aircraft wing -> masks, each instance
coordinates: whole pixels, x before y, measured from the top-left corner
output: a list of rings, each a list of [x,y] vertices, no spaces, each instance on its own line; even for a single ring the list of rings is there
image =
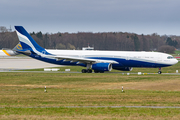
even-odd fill
[[[119,63],[113,60],[108,60],[96,59],[92,59],[81,57],[77,57],[63,56],[58,56],[44,55],[40,55],[43,57],[47,57],[56,58],[57,61],[63,60],[64,61],[76,62],[81,63],[92,63],[90,64],[99,63],[106,63],[117,64]]]

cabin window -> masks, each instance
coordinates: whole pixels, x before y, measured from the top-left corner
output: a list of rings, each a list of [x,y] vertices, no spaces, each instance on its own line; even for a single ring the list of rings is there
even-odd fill
[[[174,59],[174,57],[172,56],[168,56],[167,59]]]

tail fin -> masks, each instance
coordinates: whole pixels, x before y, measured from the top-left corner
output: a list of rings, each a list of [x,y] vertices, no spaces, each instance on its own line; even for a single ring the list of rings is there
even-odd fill
[[[43,52],[41,51],[45,51],[45,49],[38,45],[34,40],[25,29],[21,26],[15,26],[16,32],[18,36],[19,40],[23,50],[29,50],[34,52],[37,53],[37,54]]]
[[[20,42],[11,50],[15,51],[22,50],[22,47]]]

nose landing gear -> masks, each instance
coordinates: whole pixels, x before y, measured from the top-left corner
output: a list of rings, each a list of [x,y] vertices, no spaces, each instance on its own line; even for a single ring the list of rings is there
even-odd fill
[[[159,74],[163,73],[161,71],[161,67],[159,67],[158,75]]]

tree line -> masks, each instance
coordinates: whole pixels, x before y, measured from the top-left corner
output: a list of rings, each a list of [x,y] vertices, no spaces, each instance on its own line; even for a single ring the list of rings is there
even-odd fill
[[[88,32],[68,33],[59,33],[61,32],[51,34],[47,33],[43,34],[41,31],[36,33],[34,32],[30,33],[30,34],[35,41],[41,46],[47,49],[72,49],[81,50],[83,46],[84,47],[87,47],[89,43],[89,45],[95,48],[95,50],[105,50],[126,51],[158,51],[170,53],[174,51],[176,47],[177,48],[180,48],[180,36],[169,36],[165,35],[161,36],[155,33],[150,35],[142,35],[144,34],[139,35],[134,33],[120,32],[102,32],[96,33]],[[19,41],[15,31],[13,32],[7,31],[9,30],[4,27],[0,27],[0,48],[8,48],[12,49]],[[173,50],[169,51],[168,49],[164,49],[168,47],[169,47]]]

